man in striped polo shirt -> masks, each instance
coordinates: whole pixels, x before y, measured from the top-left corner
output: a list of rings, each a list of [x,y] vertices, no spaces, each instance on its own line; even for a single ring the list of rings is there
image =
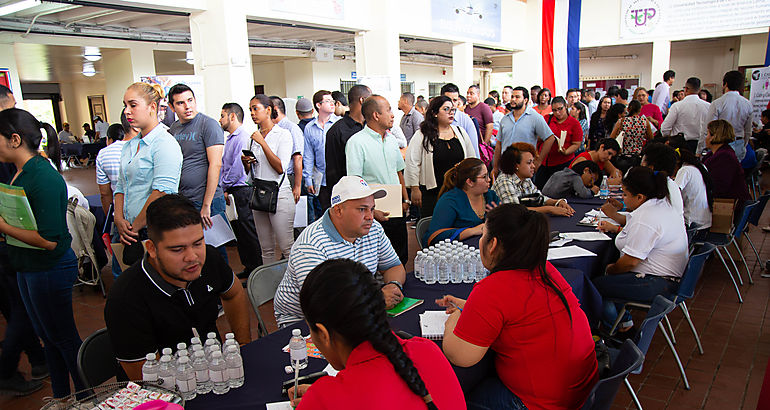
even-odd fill
[[[325,260],[347,258],[364,264],[373,274],[378,271],[382,273],[383,283],[382,289],[387,308],[393,307],[403,299],[402,286],[405,280],[405,270],[380,224],[373,219],[374,199],[385,196],[385,190],[373,190],[360,176],[345,176],[332,188],[331,205],[320,219],[309,225],[300,235],[293,245],[288,262],[288,268],[276,292],[274,300],[275,317],[280,328],[304,318],[300,307],[299,294],[307,274],[314,268]]]

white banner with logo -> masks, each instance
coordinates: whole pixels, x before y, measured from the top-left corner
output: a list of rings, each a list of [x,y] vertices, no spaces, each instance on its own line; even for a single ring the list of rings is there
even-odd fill
[[[753,110],[753,119],[754,127],[761,127],[761,111],[768,109],[768,103],[770,103],[770,66],[765,68],[752,69],[751,78],[750,100]]]
[[[665,38],[674,36],[765,27],[770,26],[770,0],[622,0],[620,24],[620,38],[626,39],[645,38]]]

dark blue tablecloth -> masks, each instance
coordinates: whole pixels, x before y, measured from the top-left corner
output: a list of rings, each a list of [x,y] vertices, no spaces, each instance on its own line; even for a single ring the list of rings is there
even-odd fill
[[[61,151],[62,157],[66,159],[67,157],[72,156],[81,156],[83,148],[83,143],[66,143],[61,145]]]

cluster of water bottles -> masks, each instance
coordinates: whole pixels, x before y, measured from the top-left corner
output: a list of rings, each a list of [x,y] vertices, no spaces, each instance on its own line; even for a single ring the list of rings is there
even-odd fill
[[[191,400],[199,394],[206,394],[212,391],[216,394],[225,394],[232,388],[237,388],[243,385],[244,381],[243,361],[240,352],[240,347],[233,333],[226,333],[224,346],[221,345],[214,332],[209,332],[204,345],[198,337],[193,337],[189,347],[184,343],[178,343],[176,352],[172,355],[172,348],[163,348],[161,358],[156,361],[156,353],[150,353],[146,355],[146,361],[142,368],[143,380],[161,383],[160,385],[171,390],[175,385],[185,400]]]
[[[479,250],[456,241],[445,239],[444,241],[418,252],[414,262],[415,277],[427,284],[433,284],[437,282],[441,284],[454,283],[471,283],[479,281],[487,276],[489,272],[482,264]]]

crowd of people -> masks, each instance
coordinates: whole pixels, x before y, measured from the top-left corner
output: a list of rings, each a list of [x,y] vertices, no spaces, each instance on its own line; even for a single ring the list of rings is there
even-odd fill
[[[114,282],[103,313],[117,359],[129,379],[140,378],[145,355],[214,331],[220,303],[239,343],[250,342],[248,306],[240,281],[261,264],[289,260],[273,302],[279,328],[305,319],[317,346],[333,366],[351,377],[324,380],[289,393],[300,408],[383,398],[403,407],[465,408],[465,403],[488,408],[578,408],[599,378],[590,326],[567,282],[546,259],[549,237],[547,217],[574,216],[570,198],[594,198],[603,184],[622,185],[622,201],[610,200],[601,207],[607,218],[597,228],[613,234],[621,256],[593,281],[606,298],[650,302],[655,295],[675,292],[687,261],[687,228],[709,229],[714,198],[735,199],[739,208],[750,196],[741,162],[755,151],[747,146],[767,147],[770,112],[763,113],[763,129],[751,127],[751,106],[739,93],[744,78],[736,70],[724,74],[722,96],[709,103],[697,77],[688,78],[681,94],[670,95],[675,73],[668,70],[655,90],[611,88],[602,96],[591,90],[570,89],[561,97],[542,87],[507,86],[482,100],[480,88],[472,84],[463,97],[455,84],[445,84],[433,99],[404,92],[396,107],[404,113],[398,125],[388,100],[359,83],[346,94],[321,90],[296,102],[297,125],[288,119],[283,99],[258,93],[246,105],[258,129],[250,134],[243,125],[245,111],[237,101],[223,104],[218,121],[198,111],[193,89],[178,83],[165,94],[157,84],[133,83],[125,92],[121,123],[96,130],[107,142],[95,161],[102,208],[114,216],[113,242],[123,244],[124,273],[113,255]],[[75,359],[81,342],[72,312],[72,287],[78,268],[66,222],[68,188],[60,174],[60,142],[72,140],[67,125],[59,134],[10,102],[14,95],[0,88],[0,157],[3,182],[24,189],[38,228],[24,230],[1,219],[3,282],[17,294],[0,359],[0,390],[24,394],[41,387],[39,380],[25,380],[16,370],[21,350],[27,351],[36,379],[50,375],[55,398],[83,388]],[[475,286],[467,301],[449,295],[435,302],[449,312],[442,349],[421,338],[403,339],[392,334],[384,313],[403,299],[408,257],[408,219],[432,217],[421,243],[479,238],[482,262],[492,274]],[[238,215],[232,222],[243,272],[232,272],[225,247],[206,246],[204,230],[227,220],[225,209],[230,200]],[[449,365],[473,366],[491,349],[498,373],[464,396]],[[398,194],[404,216],[392,216],[375,207],[375,199]],[[300,197],[308,197],[308,227],[295,234],[295,209]],[[617,318],[616,304],[605,302],[601,327],[608,331]],[[164,98],[177,119],[167,127],[158,115]],[[632,332],[633,322],[626,316],[618,332]],[[387,367],[362,364],[368,360],[393,364]],[[399,186],[388,194],[379,185]],[[356,383],[375,377],[383,383]]]

